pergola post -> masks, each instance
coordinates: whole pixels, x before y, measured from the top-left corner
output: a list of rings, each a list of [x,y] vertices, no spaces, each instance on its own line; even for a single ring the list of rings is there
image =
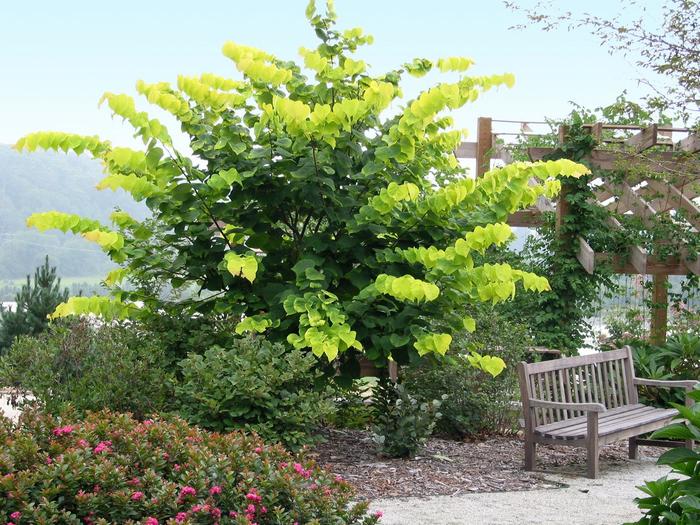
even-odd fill
[[[492,118],[488,117],[479,117],[477,124],[476,164],[476,176],[480,177],[490,170],[491,153],[493,149]]]
[[[561,185],[561,189],[559,193],[556,206],[555,225],[557,236],[562,240],[564,240],[562,229],[566,220],[566,216],[570,214],[570,205],[567,199],[567,195],[569,191],[565,179]],[[568,126],[564,125],[559,126],[558,139],[560,144],[564,144],[566,140],[569,131]]]
[[[668,315],[668,275],[662,274],[653,274],[653,281],[652,303],[651,312],[651,328],[650,332],[651,338],[651,342],[656,345],[662,345],[666,342]]]

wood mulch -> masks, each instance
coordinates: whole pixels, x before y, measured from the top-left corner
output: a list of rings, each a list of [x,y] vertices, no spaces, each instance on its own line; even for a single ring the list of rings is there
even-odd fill
[[[538,445],[538,472],[523,471],[523,444],[519,437],[488,436],[479,441],[455,441],[431,438],[421,453],[413,459],[395,459],[379,457],[369,431],[327,429],[323,431],[325,440],[308,452],[310,456],[332,473],[339,475],[356,487],[359,499],[369,499],[403,497],[423,497],[441,495],[455,495],[482,492],[515,491],[557,487],[561,485],[545,478],[546,474],[585,476],[586,449],[558,446]],[[622,442],[602,447],[600,459],[602,469],[627,462],[627,442]],[[664,450],[640,446],[640,455],[656,457]]]

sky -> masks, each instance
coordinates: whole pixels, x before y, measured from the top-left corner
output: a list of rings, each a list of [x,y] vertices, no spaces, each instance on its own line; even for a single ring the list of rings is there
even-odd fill
[[[23,2],[0,0],[0,143],[14,143],[22,135],[35,130],[56,130],[97,135],[116,144],[134,146],[129,127],[111,119],[107,108],[98,109],[97,102],[104,91],[136,94],[133,87],[137,80],[175,82],[177,75],[208,72],[237,77],[233,63],[221,55],[220,48],[227,39],[261,48],[282,58],[295,59],[300,46],[313,47],[315,38],[303,15],[307,0],[122,0],[109,2],[77,0]],[[547,117],[560,117],[570,112],[569,100],[590,108],[611,103],[625,88],[632,99],[644,92],[636,80],[643,74],[626,58],[609,55],[595,38],[582,31],[546,33],[535,27],[517,31],[508,28],[524,21],[522,15],[509,10],[498,0],[335,0],[341,29],[358,26],[374,36],[375,43],[360,54],[376,74],[417,57],[467,56],[476,60],[473,74],[512,72],[516,78],[515,88],[492,91],[455,115],[457,127],[469,129],[474,139],[478,116],[504,119],[537,121]],[[585,9],[600,16],[614,14],[619,5],[614,0],[587,0]],[[403,89],[407,99],[439,78],[430,75],[421,81],[412,81]],[[552,9],[573,9],[579,2],[554,0]]]

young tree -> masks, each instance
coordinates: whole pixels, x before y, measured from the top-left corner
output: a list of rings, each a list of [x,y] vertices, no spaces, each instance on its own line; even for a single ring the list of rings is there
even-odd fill
[[[135,89],[149,101],[175,116],[190,141],[191,157],[176,151],[170,134],[160,122],[137,110],[131,96],[109,93],[103,96],[113,113],[132,125],[146,146],[143,152],[115,146],[98,138],[43,131],[24,137],[15,146],[22,151],[43,148],[86,152],[103,161],[108,174],[99,187],[125,190],[150,208],[154,218],[142,224],[119,210],[112,215],[115,229],[75,215],[56,212],[33,214],[27,223],[42,230],[53,228],[74,232],[100,244],[123,267],[108,276],[113,298],[73,298],[56,309],[57,316],[94,312],[110,316],[142,315],[172,307],[142,287],[127,292],[117,284],[125,277],[137,282],[166,282],[176,289],[196,285],[199,294],[174,306],[180,311],[228,314],[242,319],[236,332],[263,332],[351,368],[359,351],[381,366],[391,359],[405,363],[431,353],[446,353],[454,330],[474,328],[474,321],[464,315],[464,305],[477,301],[504,301],[516,294],[516,283],[528,290],[547,290],[547,279],[501,264],[475,265],[472,254],[509,241],[512,232],[505,222],[509,214],[559,190],[559,175],[580,176],[587,169],[567,160],[538,163],[518,163],[492,171],[476,181],[468,176],[453,154],[463,135],[444,112],[462,107],[493,87],[514,84],[512,75],[466,76],[472,61],[466,58],[416,59],[382,75],[371,76],[364,61],[352,57],[357,48],[373,41],[358,28],[339,31],[331,2],[325,15],[317,13],[313,0],[305,13],[321,43],[314,49],[300,49],[305,68],[256,49],[228,41],[222,51],[243,75],[235,80],[211,74],[178,78],[178,84],[138,82]],[[402,78],[407,74],[420,77],[435,69],[452,77],[452,82],[439,82],[399,108]],[[485,357],[478,364],[496,373],[503,364]]]
[[[17,336],[38,334],[46,329],[49,315],[54,312],[57,306],[68,299],[69,291],[67,287],[61,292],[61,280],[57,277],[56,268],[50,266],[47,255],[44,264],[36,268],[32,284],[29,274],[27,280],[15,297],[16,306],[14,310],[0,308],[0,354],[8,350]]]
[[[506,5],[518,11],[523,11],[529,23],[518,27],[530,27],[534,22],[548,32],[564,24],[570,30],[583,28],[589,31],[608,47],[611,53],[617,53],[634,58],[637,65],[670,80],[670,85],[660,87],[657,80],[646,78],[640,80],[653,90],[649,99],[650,107],[663,111],[670,111],[685,122],[700,126],[700,3],[696,0],[665,0],[660,4],[661,20],[656,22],[657,18],[648,14],[645,6],[634,0],[619,0],[621,12],[639,14],[630,19],[622,15],[606,18],[585,12],[576,13],[569,11],[558,13],[552,9],[551,2],[539,2],[531,9],[522,8],[518,3],[507,1]]]

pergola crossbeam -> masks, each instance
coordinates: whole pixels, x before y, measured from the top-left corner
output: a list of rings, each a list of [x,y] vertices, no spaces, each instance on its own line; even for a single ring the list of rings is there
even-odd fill
[[[679,141],[676,146],[678,150],[687,152],[692,153],[700,152],[700,137],[697,133],[693,133],[688,135],[687,137]]]
[[[689,271],[685,263],[680,258],[672,257],[665,259],[659,259],[655,256],[648,256],[645,275],[687,275]],[[637,275],[641,273],[637,269],[627,257],[616,254],[604,253],[596,253],[596,264],[610,263],[614,272],[621,274]]]
[[[684,217],[694,228],[700,230],[700,209],[693,201],[672,185],[665,184],[655,180],[649,180],[648,185],[660,194],[659,200],[666,202],[668,206],[678,209],[683,209],[686,213]]]
[[[577,259],[587,273],[592,274],[594,273],[596,260],[596,254],[585,239],[580,236],[577,238],[578,248],[576,255]]]
[[[629,262],[635,269],[638,273],[643,275],[647,273],[649,256],[646,249],[638,245],[634,245],[629,247]],[[618,231],[623,230],[622,224],[615,218],[609,215],[606,222],[612,228]]]
[[[543,224],[542,212],[535,207],[533,207],[519,210],[509,216],[506,222],[511,226],[518,227],[535,227]]]
[[[683,263],[690,273],[692,273],[696,275],[700,275],[700,257],[697,256],[693,258],[690,257],[687,251],[684,247],[681,251],[681,258]]]
[[[629,184],[624,182],[616,183],[605,182],[604,187],[614,194],[621,194],[619,201],[609,204],[608,208],[614,207],[620,213],[624,213],[630,209],[646,223],[656,214],[656,210],[643,198],[636,193]]]
[[[625,141],[625,145],[633,147],[637,152],[641,152],[658,144],[658,127],[655,123],[650,126],[643,129],[638,133],[629,138]]]
[[[700,161],[687,159],[679,159],[677,152],[669,151],[654,151],[643,154],[611,150],[593,150],[585,159],[590,165],[599,169],[611,171],[612,170],[627,169],[634,164],[636,170],[647,170],[654,173],[662,174],[666,173],[675,175],[682,174],[691,174],[700,175]],[[541,148],[528,148],[528,155],[532,161],[542,160],[546,156],[555,152],[556,148]]]

